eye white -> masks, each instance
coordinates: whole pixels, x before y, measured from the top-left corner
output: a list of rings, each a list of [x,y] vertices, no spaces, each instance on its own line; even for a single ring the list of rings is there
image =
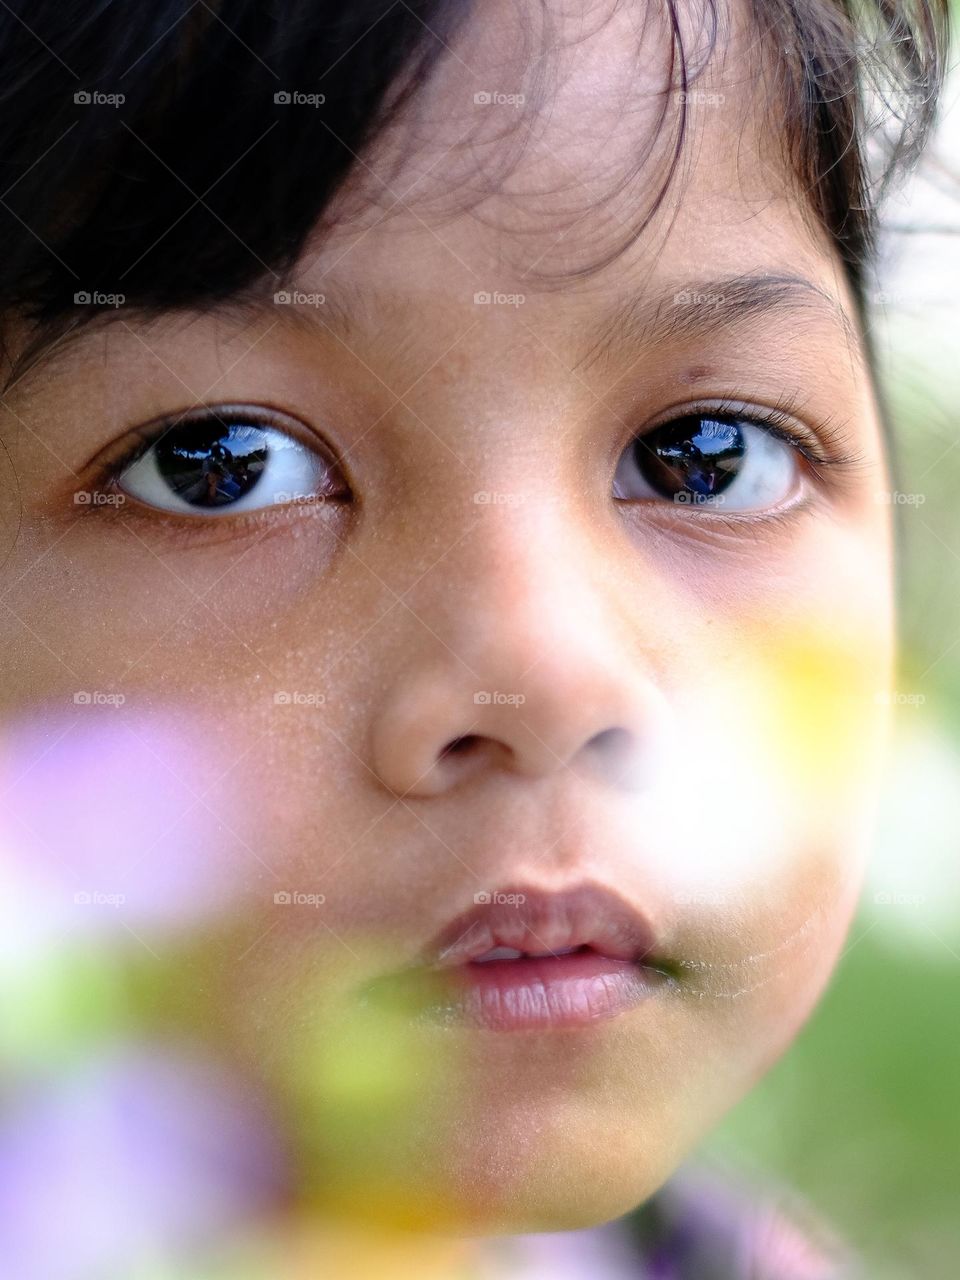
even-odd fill
[[[744,455],[736,476],[717,494],[700,498],[682,493],[672,498],[662,493],[651,484],[638,464],[632,442],[621,457],[614,480],[615,496],[622,499],[651,500],[709,510],[752,511],[775,507],[787,499],[796,485],[799,465],[796,449],[762,427],[741,420],[738,424],[744,443]]]
[[[206,518],[216,518],[308,499],[323,493],[330,466],[321,456],[289,435],[272,427],[239,423],[229,424],[223,435],[249,434],[266,450],[266,461],[260,476],[248,491],[234,500],[218,505],[206,505],[190,502],[176,492],[159,468],[155,444],[149,448],[123,472],[118,482],[121,490],[145,504],[166,512]]]

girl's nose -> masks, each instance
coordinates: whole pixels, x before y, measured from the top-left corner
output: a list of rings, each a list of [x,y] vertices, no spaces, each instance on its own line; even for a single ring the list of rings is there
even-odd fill
[[[664,713],[663,698],[647,665],[642,637],[631,633],[628,615],[611,595],[613,581],[584,555],[578,560],[563,556],[555,542],[538,546],[535,539],[495,562],[460,561],[445,568],[445,584],[435,583],[409,603],[409,632],[403,654],[374,712],[371,734],[373,769],[384,785],[398,795],[433,796],[495,770],[538,779],[567,770],[586,772],[620,788],[640,786]]]

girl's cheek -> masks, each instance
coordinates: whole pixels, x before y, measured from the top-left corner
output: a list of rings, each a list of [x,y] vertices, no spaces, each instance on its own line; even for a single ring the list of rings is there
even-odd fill
[[[703,780],[699,789],[675,787],[682,837],[664,838],[657,867],[666,899],[676,904],[671,942],[688,983],[719,1015],[750,1016],[781,1048],[813,1004],[834,963],[855,906],[870,841],[878,775],[885,737],[890,645],[882,584],[877,589],[830,611],[797,613],[737,630],[738,663],[699,696],[704,713],[685,746],[686,770]]]
[[[3,570],[8,611],[1,633],[10,672],[32,667],[34,686],[38,675],[51,695],[94,679],[98,686],[133,691],[170,688],[177,694],[214,687],[222,697],[258,672],[266,679],[284,639],[297,629],[284,617],[296,601],[300,627],[315,638],[329,631],[335,600],[337,618],[357,612],[335,570],[349,532],[345,514],[302,506],[284,517],[252,519],[245,533],[231,532],[222,521],[207,520],[202,531],[168,528],[123,506],[104,511],[81,506],[73,523],[24,527]],[[374,591],[369,588],[359,609],[375,610]],[[16,682],[10,683],[2,696],[10,703],[16,698]]]

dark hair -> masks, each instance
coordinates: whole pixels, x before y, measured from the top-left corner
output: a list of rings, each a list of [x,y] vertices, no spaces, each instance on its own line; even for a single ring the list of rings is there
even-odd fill
[[[86,323],[99,309],[75,304],[75,293],[91,290],[125,295],[127,303],[151,311],[216,303],[290,268],[366,149],[445,57],[478,0],[37,0],[9,0],[0,7],[0,52],[4,73],[0,89],[0,310],[27,316],[43,340]],[[931,127],[945,62],[949,0],[752,0],[753,16],[766,50],[767,75],[777,96],[787,160],[813,215],[829,230],[862,309],[864,272],[873,248],[878,193],[916,157]],[[691,78],[675,0],[663,0],[663,14],[673,32],[672,84],[684,90]],[[292,91],[324,94],[323,110],[293,110],[274,96]],[[871,135],[886,142],[879,185],[871,178],[867,143]],[[888,107],[886,132],[874,128],[878,89]],[[678,159],[684,134],[685,108],[680,109],[674,158]],[[716,39],[717,0],[704,0]]]

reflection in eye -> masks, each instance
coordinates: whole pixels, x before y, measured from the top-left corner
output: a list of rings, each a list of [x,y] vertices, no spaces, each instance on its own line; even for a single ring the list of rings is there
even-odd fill
[[[333,464],[282,430],[220,414],[170,427],[122,471],[117,481],[119,489],[143,503],[167,512],[207,516],[230,515],[282,504],[318,498],[344,496],[345,485]]]
[[[631,500],[661,498],[688,505],[722,506],[725,510],[758,510],[780,504],[789,497],[797,481],[798,458],[795,449],[763,427],[741,419],[715,417],[696,412],[658,427],[632,441],[620,459],[614,481],[614,497]]]

